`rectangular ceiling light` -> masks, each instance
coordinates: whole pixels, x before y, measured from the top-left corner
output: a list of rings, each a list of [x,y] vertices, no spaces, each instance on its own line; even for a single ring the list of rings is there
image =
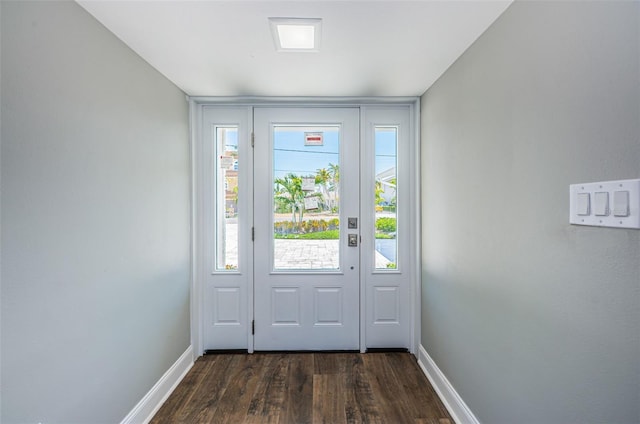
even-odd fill
[[[321,19],[291,18],[269,18],[272,34],[277,51],[298,52],[309,52],[318,51],[319,47],[321,32]]]

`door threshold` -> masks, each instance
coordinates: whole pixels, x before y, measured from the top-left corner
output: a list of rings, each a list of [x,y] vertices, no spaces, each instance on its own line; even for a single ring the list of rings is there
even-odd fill
[[[269,350],[259,351],[257,350],[253,353],[270,354],[293,354],[316,353],[326,353],[330,354],[339,353],[360,353],[360,350]]]
[[[203,355],[226,354],[248,354],[248,349],[207,349],[209,350],[205,350]]]

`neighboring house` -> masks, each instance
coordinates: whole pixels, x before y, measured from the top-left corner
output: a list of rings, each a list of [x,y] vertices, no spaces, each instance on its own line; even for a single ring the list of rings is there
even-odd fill
[[[389,205],[395,202],[396,194],[396,186],[395,182],[396,176],[396,168],[392,167],[376,175],[376,181],[380,182],[382,188],[382,192],[380,194],[381,198],[383,199],[384,205]]]

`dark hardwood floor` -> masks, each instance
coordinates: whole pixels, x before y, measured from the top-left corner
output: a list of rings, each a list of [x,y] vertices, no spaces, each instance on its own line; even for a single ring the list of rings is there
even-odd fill
[[[198,359],[191,370],[157,413],[150,423],[274,423],[289,424],[316,423],[455,424],[410,353],[389,353],[283,353],[219,354],[207,355]]]

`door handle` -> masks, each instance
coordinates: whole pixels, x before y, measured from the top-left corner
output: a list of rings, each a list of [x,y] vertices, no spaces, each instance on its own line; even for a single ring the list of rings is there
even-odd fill
[[[351,247],[357,247],[358,245],[358,234],[348,234],[348,246]]]

